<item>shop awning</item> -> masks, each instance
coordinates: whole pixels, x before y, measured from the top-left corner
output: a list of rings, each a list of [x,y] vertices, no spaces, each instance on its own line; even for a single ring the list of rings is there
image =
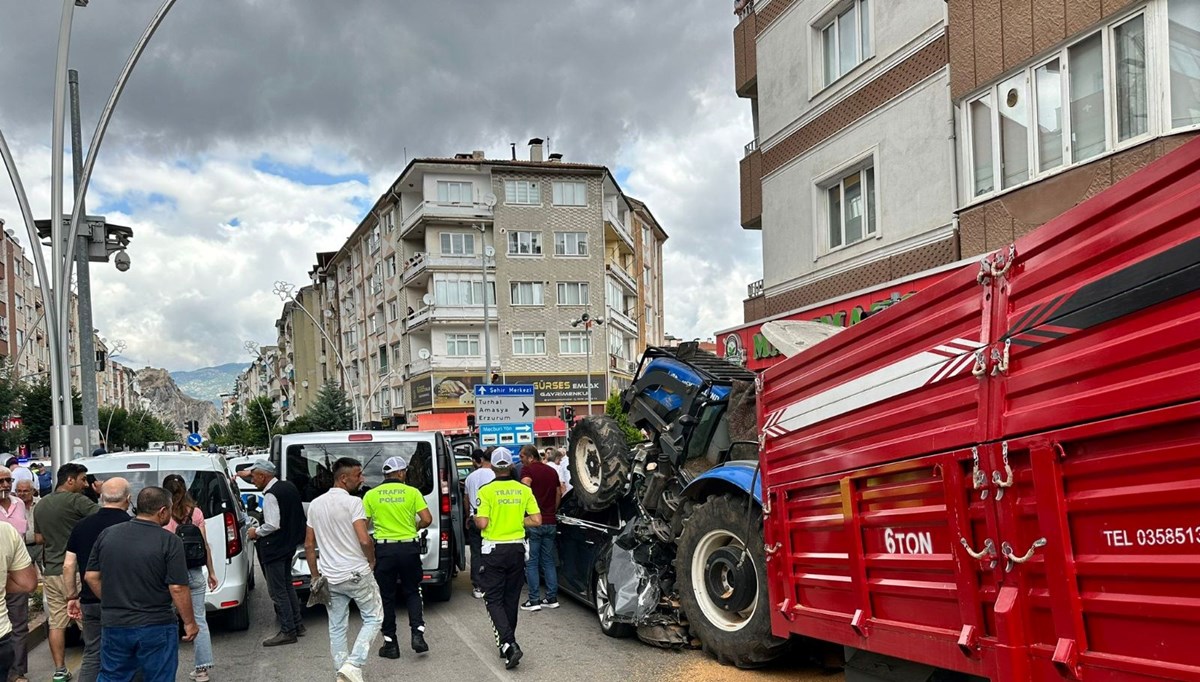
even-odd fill
[[[468,434],[467,418],[468,414],[464,412],[455,412],[451,413],[434,413],[417,415],[418,431],[439,431],[445,434],[455,435],[460,434]]]
[[[537,437],[565,437],[567,434],[567,428],[565,422],[561,419],[557,417],[538,417],[535,419],[534,430]]]

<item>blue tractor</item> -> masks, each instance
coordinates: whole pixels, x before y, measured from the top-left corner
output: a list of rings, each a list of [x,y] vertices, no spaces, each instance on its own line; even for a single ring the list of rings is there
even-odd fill
[[[589,513],[619,507],[622,527],[596,561],[595,574],[602,577],[594,595],[602,624],[613,621],[648,643],[667,647],[700,646],[723,663],[745,668],[761,666],[785,652],[788,642],[771,634],[762,531],[761,481],[759,476],[754,374],[688,342],[676,348],[649,348],[641,358],[634,383],[621,393],[621,403],[630,422],[646,439],[631,446],[618,422],[609,416],[588,416],[573,424],[567,448],[575,502]]]

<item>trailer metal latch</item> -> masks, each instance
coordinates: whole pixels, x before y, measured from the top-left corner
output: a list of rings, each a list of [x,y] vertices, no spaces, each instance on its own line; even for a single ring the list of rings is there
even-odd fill
[[[795,610],[797,607],[792,604],[792,600],[789,598],[785,598],[784,601],[779,604],[777,608],[780,613],[790,622],[795,620],[796,615]]]
[[[852,618],[850,624],[853,630],[861,637],[867,637],[868,635],[865,613],[861,609],[857,609]]]
[[[974,490],[982,490],[980,500],[986,500],[988,496],[986,473],[982,469],[980,465],[980,455],[977,447],[971,447],[973,465],[972,480],[972,486]]]
[[[994,543],[991,538],[986,539],[983,549],[978,551],[974,550],[969,544],[968,540],[964,537],[960,536],[959,542],[971,558],[980,561],[986,561],[989,557],[993,557],[990,568],[994,568],[996,552]]]
[[[964,656],[970,658],[978,648],[979,633],[975,625],[964,624],[961,630],[957,641],[957,645]]]
[[[1057,642],[1052,657],[1052,661],[1055,668],[1062,676],[1074,679],[1080,679],[1080,672],[1078,666],[1078,653],[1076,639],[1060,638]]]
[[[1014,482],[1014,473],[1009,463],[1008,454],[1008,443],[1006,441],[1002,443],[1002,462],[1005,473],[1005,478],[1001,477],[1000,471],[992,471],[992,482],[997,488],[996,501],[1002,499],[1004,495],[1004,489],[1011,487]]]
[[[1046,546],[1047,541],[1045,537],[1035,540],[1026,552],[1022,555],[1018,556],[1013,553],[1013,548],[1007,541],[1002,544],[1001,549],[1002,553],[1008,560],[1005,570],[1006,573],[1011,571],[1015,564],[1022,564],[1030,560],[1038,548]]]

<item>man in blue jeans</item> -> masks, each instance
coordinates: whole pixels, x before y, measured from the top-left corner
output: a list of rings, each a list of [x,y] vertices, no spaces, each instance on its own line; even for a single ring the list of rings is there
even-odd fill
[[[560,605],[557,599],[558,584],[556,566],[556,513],[561,497],[561,481],[557,471],[541,461],[541,455],[534,445],[524,445],[519,453],[522,464],[520,475],[521,482],[530,487],[541,512],[541,526],[527,528],[528,556],[526,563],[526,575],[528,586],[528,598],[520,607],[523,611],[539,611],[543,607],[554,609]],[[544,599],[539,599],[540,585],[544,579],[547,594]]]
[[[199,631],[194,616],[182,541],[175,534],[164,531],[163,527],[171,517],[171,496],[165,489],[151,486],[143,489],[137,496],[135,520],[104,529],[96,539],[84,577],[92,592],[101,599],[101,670],[98,682],[128,682],[141,668],[144,682],[173,682],[176,676],[179,642],[174,606],[184,624],[184,641],[192,641]]]

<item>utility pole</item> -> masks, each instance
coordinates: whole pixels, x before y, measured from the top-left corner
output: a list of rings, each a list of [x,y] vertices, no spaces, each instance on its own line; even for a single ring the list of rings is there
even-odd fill
[[[87,440],[85,450],[89,454],[99,445],[98,438],[99,433],[96,372],[95,363],[96,359],[91,300],[89,251],[91,239],[77,240],[74,256],[77,270],[78,324],[83,425],[87,428]],[[82,174],[83,160],[80,113],[78,73],[74,69],[68,71],[71,113],[71,131],[74,193],[78,194]],[[86,211],[80,198],[79,214],[86,216]]]
[[[483,321],[485,360],[484,384],[489,386],[492,382],[492,362],[490,342],[490,322],[488,273],[487,262],[490,249],[494,254],[494,248],[486,246],[486,225],[472,225],[481,232],[481,247],[483,307]]]

